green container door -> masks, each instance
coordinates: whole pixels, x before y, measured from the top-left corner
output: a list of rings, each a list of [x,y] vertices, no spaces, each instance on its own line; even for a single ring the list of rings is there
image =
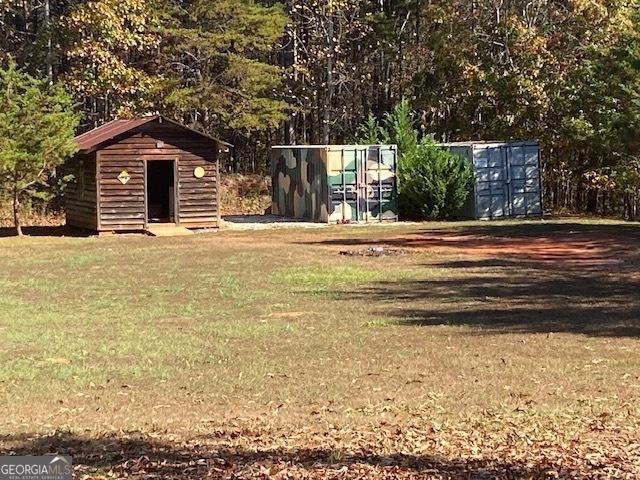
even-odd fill
[[[364,219],[366,221],[397,221],[398,217],[396,175],[397,163],[397,148],[394,146],[378,146],[369,148],[366,163],[366,168],[364,172],[366,175],[365,184],[366,190],[365,203],[367,215]]]
[[[329,222],[352,222],[397,221],[397,199],[396,180],[397,150],[395,146],[338,146],[329,148],[327,157],[330,204]]]

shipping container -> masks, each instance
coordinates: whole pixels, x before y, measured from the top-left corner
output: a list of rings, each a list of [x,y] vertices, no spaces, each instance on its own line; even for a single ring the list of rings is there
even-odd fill
[[[271,155],[272,189],[272,214],[329,223],[398,221],[396,176],[397,162],[397,147],[393,145],[322,145],[318,146],[277,146],[272,148]]]
[[[468,161],[473,167],[475,181],[472,192],[459,216],[466,218],[493,219],[511,217],[541,216],[543,212],[540,155],[539,142],[527,141],[525,142],[463,142],[443,144],[445,148]]]

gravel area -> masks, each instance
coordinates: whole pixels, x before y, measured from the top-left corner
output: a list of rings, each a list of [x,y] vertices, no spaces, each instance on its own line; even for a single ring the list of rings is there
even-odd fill
[[[321,228],[329,226],[323,223],[317,223],[273,215],[238,215],[234,216],[223,216],[223,227],[232,230],[257,230],[266,229],[289,228]]]
[[[228,216],[223,216],[223,228],[231,230],[253,230],[272,229],[295,228],[326,228],[329,224],[313,222],[273,215],[230,215]],[[346,224],[343,226],[359,227],[375,225],[382,226],[416,225],[412,222],[383,222],[381,223],[376,222],[372,223],[356,223]]]

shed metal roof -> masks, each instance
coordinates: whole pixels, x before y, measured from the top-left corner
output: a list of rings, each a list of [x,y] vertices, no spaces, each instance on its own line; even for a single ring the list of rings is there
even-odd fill
[[[232,147],[232,145],[199,131],[193,129],[160,115],[153,115],[139,118],[123,120],[114,120],[92,130],[75,137],[75,141],[81,153],[88,153],[94,150],[101,145],[111,140],[120,135],[146,124],[157,120],[161,123],[168,123],[190,132],[198,135],[206,139],[228,147]]]

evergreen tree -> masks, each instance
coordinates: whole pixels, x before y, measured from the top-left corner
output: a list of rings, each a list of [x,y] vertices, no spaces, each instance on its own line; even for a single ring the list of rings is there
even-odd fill
[[[185,117],[191,124],[198,124],[206,130],[229,130],[236,137],[249,137],[253,134],[277,129],[285,119],[288,106],[282,99],[282,70],[270,62],[283,34],[287,19],[280,5],[265,6],[251,0],[196,0],[184,2],[171,2],[165,5],[166,11],[160,62],[165,65],[164,106],[176,115]]]
[[[371,113],[369,113],[366,122],[359,127],[356,142],[365,145],[374,145],[382,142],[382,140],[386,133],[379,123],[376,117]]]
[[[452,154],[435,144],[430,137],[426,137],[413,149],[404,155],[399,166],[398,177],[399,210],[402,217],[417,220],[431,219],[432,220],[453,218],[458,213],[472,190],[473,173],[470,164],[463,159]]]
[[[359,127],[362,141],[375,139],[374,143],[389,143],[398,145],[398,176],[399,210],[402,217],[415,220],[451,218],[459,211],[471,190],[472,174],[471,165],[435,144],[431,136],[425,136],[421,139],[419,133],[414,126],[414,114],[407,98],[403,98],[384,118],[382,127],[371,113],[367,121]]]
[[[46,175],[58,164],[75,152],[76,146],[73,140],[78,121],[77,115],[73,112],[71,99],[62,88],[34,78],[18,70],[12,62],[7,69],[0,69],[0,185],[3,191],[10,195],[13,205],[14,222],[18,235],[22,235],[20,216],[20,206],[23,199],[35,194],[36,187],[46,179]]]
[[[414,113],[407,98],[403,98],[393,109],[391,112],[385,114],[383,122],[383,141],[386,143],[396,144],[398,148],[400,163],[405,155],[412,154],[419,144],[419,134],[414,125]]]

